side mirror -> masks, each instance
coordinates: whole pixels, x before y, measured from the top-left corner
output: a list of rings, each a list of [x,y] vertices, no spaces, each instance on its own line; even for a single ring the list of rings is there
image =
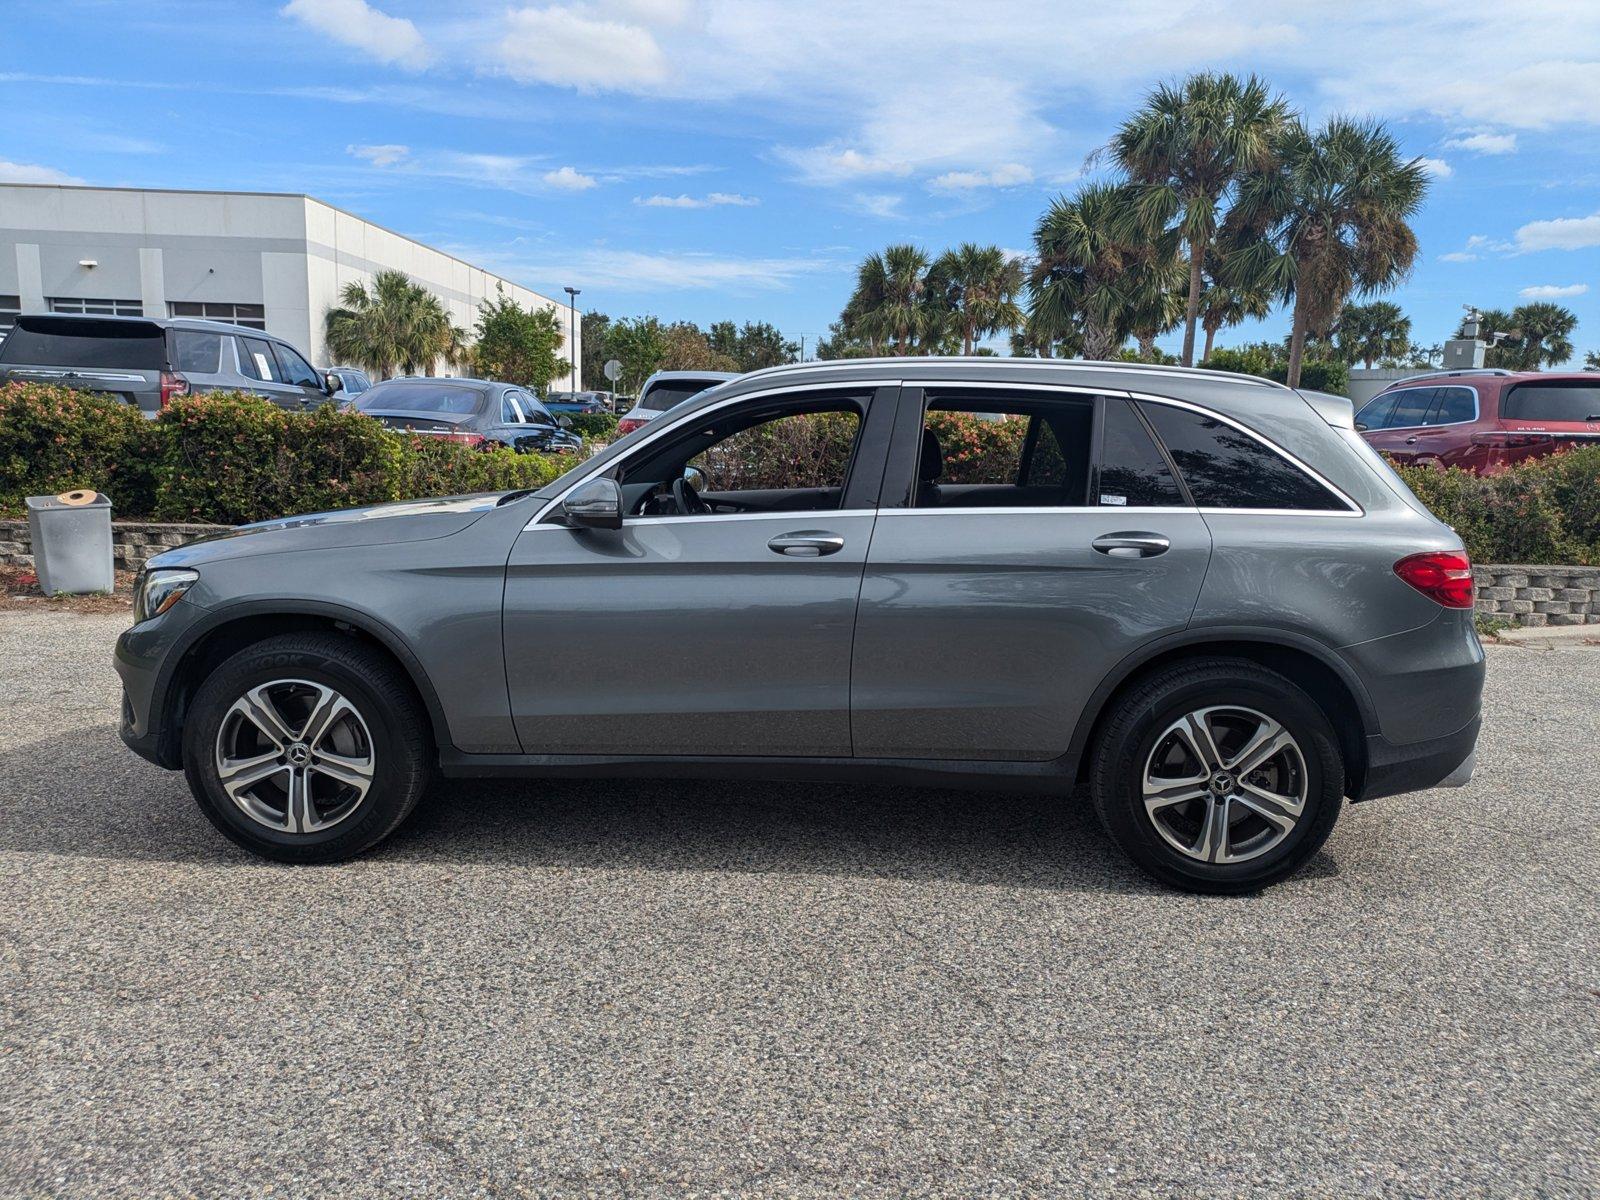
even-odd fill
[[[686,466],[682,473],[683,479],[697,492],[707,490],[707,479],[699,468],[692,466]]]
[[[556,417],[557,424],[564,429],[568,429],[572,427],[572,421],[570,417],[563,414]]]
[[[328,395],[332,396],[343,390],[342,380],[336,374],[328,373],[324,378],[326,391]]]
[[[1368,430],[1368,426],[1357,421],[1354,425],[1354,429],[1358,432],[1364,432]]]
[[[612,478],[598,477],[587,481],[574,490],[562,503],[563,513],[570,524],[579,528],[621,529],[623,522],[623,498],[619,484]]]

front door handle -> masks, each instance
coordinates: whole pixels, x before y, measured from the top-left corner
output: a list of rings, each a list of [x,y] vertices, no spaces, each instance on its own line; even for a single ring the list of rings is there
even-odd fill
[[[1415,445],[1420,439],[1416,436],[1412,436],[1405,439],[1405,445]]]
[[[845,542],[844,537],[825,531],[805,530],[779,535],[769,540],[768,547],[773,551],[786,556],[812,558],[833,554],[843,549]]]
[[[1112,557],[1123,558],[1140,558],[1153,557],[1166,552],[1170,547],[1170,540],[1158,534],[1140,531],[1125,531],[1103,535],[1091,542],[1094,550]]]

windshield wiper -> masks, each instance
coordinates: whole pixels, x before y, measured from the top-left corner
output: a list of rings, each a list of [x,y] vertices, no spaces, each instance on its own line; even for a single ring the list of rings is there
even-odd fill
[[[531,487],[514,490],[503,495],[496,501],[496,507],[503,506],[534,494],[541,489]]]

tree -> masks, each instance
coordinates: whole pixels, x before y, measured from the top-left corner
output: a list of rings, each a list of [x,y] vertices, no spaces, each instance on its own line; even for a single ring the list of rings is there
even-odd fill
[[[1402,160],[1396,141],[1382,124],[1335,116],[1313,133],[1296,119],[1275,138],[1273,164],[1245,176],[1223,231],[1226,255],[1239,277],[1264,279],[1293,308],[1288,384],[1298,387],[1308,331],[1328,329],[1350,295],[1391,289],[1408,275],[1417,255],[1417,239],[1408,221],[1419,209],[1427,189],[1427,173],[1420,159]]]
[[[856,289],[845,309],[846,327],[869,341],[876,351],[897,355],[916,354],[924,338],[935,332],[925,294],[926,274],[931,262],[921,248],[908,244],[889,245],[882,253],[868,256],[858,268]]]
[[[1516,371],[1535,371],[1562,364],[1572,357],[1575,349],[1571,337],[1577,325],[1577,316],[1564,306],[1548,302],[1537,302],[1520,306],[1509,313],[1495,309],[1481,310],[1478,315],[1479,337],[1489,343],[1485,361],[1487,366]],[[1465,319],[1455,336],[1465,337]]]
[[[1127,185],[1092,183],[1084,185],[1070,200],[1060,195],[1038,221],[1034,232],[1035,262],[1029,277],[1029,327],[1036,342],[1081,336],[1081,352],[1086,359],[1110,359],[1128,335],[1159,323],[1165,293],[1182,287],[1182,268],[1176,259],[1177,237],[1173,232],[1139,233],[1130,211],[1137,203],[1136,193]]]
[[[625,393],[635,393],[649,375],[662,368],[669,349],[665,328],[656,316],[646,316],[612,321],[606,336],[607,357],[618,359],[622,365],[622,374],[617,386]]]
[[[1401,357],[1409,351],[1412,322],[1395,303],[1384,301],[1375,301],[1370,303],[1346,305],[1339,316],[1334,331],[1334,342],[1339,359],[1347,363],[1359,362],[1368,370],[1381,360]]]
[[[465,333],[453,326],[440,299],[397,269],[376,272],[370,288],[359,282],[348,283],[341,293],[341,305],[330,308],[325,315],[325,336],[330,354],[336,359],[366,368],[381,379],[392,376],[399,369],[410,375],[420,371],[432,375],[440,357],[452,362],[464,353]]]
[[[666,353],[659,369],[672,370],[709,370],[732,371],[739,369],[736,360],[713,349],[706,335],[693,322],[676,322],[665,329]]]
[[[1263,280],[1247,280],[1227,284],[1217,279],[1217,268],[1212,266],[1212,280],[1202,296],[1200,317],[1205,336],[1201,362],[1209,359],[1212,353],[1216,335],[1224,328],[1232,328],[1251,318],[1265,318],[1272,310],[1273,296]]]
[[[997,246],[980,246],[969,242],[946,252],[933,263],[929,272],[929,289],[943,294],[944,306],[952,312],[954,330],[959,332],[962,354],[971,355],[978,339],[1014,329],[1023,324],[1025,316],[1016,301],[1024,282],[1022,263]]]
[[[1600,371],[1600,351],[1591,351],[1586,353],[1584,369],[1587,371]]]
[[[1255,75],[1243,81],[1230,74],[1203,73],[1190,76],[1182,85],[1160,85],[1112,137],[1110,152],[1129,178],[1136,199],[1131,215],[1149,234],[1170,227],[1187,251],[1187,277],[1182,365],[1193,366],[1196,329],[1201,309],[1205,258],[1213,249],[1223,207],[1245,175],[1269,169],[1276,138],[1291,119],[1288,104]]]
[[[552,380],[570,371],[570,362],[557,354],[563,340],[562,324],[553,310],[541,307],[530,311],[509,298],[500,287],[495,298],[481,302],[476,327],[477,341],[473,354],[475,370],[484,377],[518,384],[541,391],[547,390]]]
[[[707,336],[713,351],[734,361],[738,371],[745,372],[797,361],[799,354],[799,344],[786,339],[776,327],[766,322],[745,322],[741,329],[730,320],[712,324]]]
[[[580,322],[582,356],[581,363],[581,376],[587,386],[596,389],[608,389],[614,386],[604,375],[604,364],[610,356],[607,347],[607,337],[611,322],[607,315],[591,310],[582,315]]]

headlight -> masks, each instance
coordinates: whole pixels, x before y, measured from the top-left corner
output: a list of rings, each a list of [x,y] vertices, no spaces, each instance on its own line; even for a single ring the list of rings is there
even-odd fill
[[[151,619],[169,610],[198,579],[197,571],[184,569],[142,570],[136,581],[134,592],[134,624]]]

